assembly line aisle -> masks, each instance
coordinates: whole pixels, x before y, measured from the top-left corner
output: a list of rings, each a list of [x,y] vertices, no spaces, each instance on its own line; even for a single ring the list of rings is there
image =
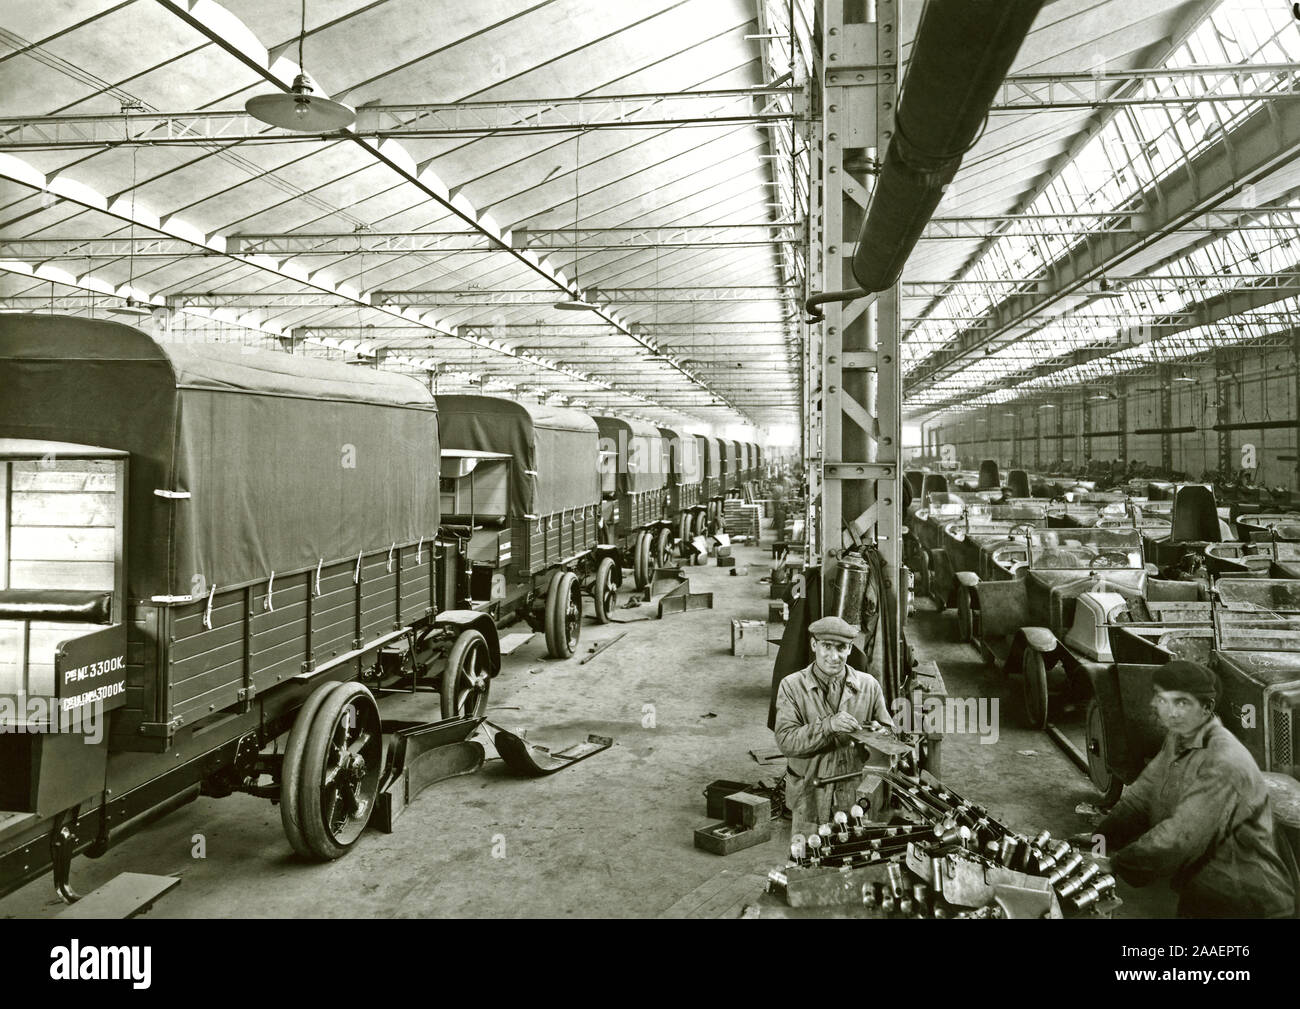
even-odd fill
[[[1054,837],[1064,837],[1091,829],[1095,819],[1075,811],[1082,804],[1096,805],[1100,797],[1087,777],[1072,764],[1046,733],[1025,728],[1021,708],[1019,679],[1005,679],[999,670],[985,664],[974,647],[957,641],[956,610],[937,614],[930,599],[917,600],[917,611],[908,622],[908,637],[919,659],[937,661],[950,697],[977,700],[987,732],[969,731],[944,737],[941,775],[958,793],[987,806],[996,817],[1014,829],[1033,834],[1048,828]],[[1163,882],[1138,890],[1119,883],[1118,893],[1124,902],[1114,917],[1173,917],[1176,897]]]
[[[73,885],[84,893],[125,871],[180,875],[183,881],[149,912],[156,917],[609,916],[654,916],[724,870],[776,866],[787,848],[784,832],[764,845],[725,858],[693,849],[693,829],[708,823],[702,790],[713,779],[753,780],[778,776],[784,764],[755,764],[748,751],[776,752],[766,724],[771,658],[730,655],[730,619],[767,617],[769,548],[735,547],[739,576],[713,564],[687,568],[694,591],[713,591],[715,608],[617,626],[585,621],[578,652],[568,661],[547,660],[541,634],[508,657],[492,689],[489,719],[507,727],[526,726],[531,742],[560,746],[595,733],[614,737],[614,747],[550,777],[527,780],[507,776],[497,760],[476,773],[430,787],[402,817],[392,835],[369,830],[350,854],[331,864],[298,862],[281,831],[278,807],[247,796],[196,800],[96,860],[79,857],[74,864]],[[47,876],[0,901],[0,916],[49,916],[60,909]],[[382,703],[386,717],[436,717],[436,695],[389,698]],[[581,666],[590,646],[626,630],[627,636]],[[619,620],[654,615],[650,606],[617,610]]]

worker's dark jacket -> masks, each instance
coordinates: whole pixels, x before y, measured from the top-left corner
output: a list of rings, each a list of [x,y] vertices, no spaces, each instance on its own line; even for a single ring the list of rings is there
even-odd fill
[[[1274,846],[1268,789],[1249,751],[1214,717],[1187,739],[1169,733],[1161,750],[1132,785],[1125,788],[1120,801],[1096,829],[1106,837],[1115,870],[1127,882],[1141,887],[1157,876],[1172,876],[1171,886],[1180,893],[1179,917],[1266,917],[1293,914],[1294,894],[1287,871]]]
[[[782,679],[778,691],[774,732],[779,749],[787,757],[786,802],[793,814],[792,833],[815,833],[819,825],[829,821],[834,810],[848,810],[857,799],[857,780],[851,779],[813,789],[811,780],[859,770],[865,765],[865,754],[849,739],[839,736],[827,726],[835,711],[849,712],[864,726],[873,720],[886,724],[892,724],[881,686],[873,676],[846,666],[845,680],[838,706],[832,708],[825,689],[809,666]]]

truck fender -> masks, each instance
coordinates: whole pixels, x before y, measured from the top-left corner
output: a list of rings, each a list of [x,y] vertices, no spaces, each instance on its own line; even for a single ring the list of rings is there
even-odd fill
[[[961,586],[973,588],[980,583],[979,575],[974,572],[964,571],[956,572],[956,578]]]
[[[621,586],[623,576],[622,563],[619,549],[616,545],[608,544],[599,544],[592,548],[592,555],[594,559],[594,565],[598,566],[601,560],[606,557],[612,558],[614,562],[614,582],[615,586]]]
[[[973,607],[980,611],[981,635],[986,639],[996,639],[1009,636],[1020,629],[1028,612],[1026,584],[1023,580],[1004,581],[980,581],[971,588]]]
[[[1025,627],[1019,629],[1014,633],[1009,651],[1003,667],[1004,675],[1020,672],[1025,651],[1030,648],[1040,653],[1043,657],[1046,668],[1051,669],[1055,664],[1054,653],[1058,646],[1056,637],[1048,628],[1038,627]]]
[[[1059,641],[1049,628],[1041,627],[1023,627],[1020,632],[1025,644],[1043,654],[1045,658],[1052,655],[1059,646]]]
[[[493,678],[500,672],[501,664],[500,642],[497,628],[490,615],[474,610],[448,610],[438,613],[434,620],[435,626],[455,629],[457,634],[467,629],[477,630],[482,634],[488,646],[491,671]]]

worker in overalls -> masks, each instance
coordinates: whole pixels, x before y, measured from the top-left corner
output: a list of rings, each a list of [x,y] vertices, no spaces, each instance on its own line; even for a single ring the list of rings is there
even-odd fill
[[[1178,917],[1284,917],[1295,913],[1295,896],[1287,870],[1275,846],[1268,788],[1250,752],[1223,725],[1214,710],[1219,687],[1214,671],[1199,663],[1177,659],[1162,666],[1152,676],[1155,711],[1166,732],[1165,744],[1095,831],[1106,839],[1116,873],[1130,885],[1141,886],[1165,877],[1179,894]]]
[[[858,781],[855,777],[814,788],[813,780],[862,770],[866,762],[866,752],[848,734],[876,724],[892,725],[882,688],[874,676],[849,667],[846,662],[858,629],[837,616],[824,616],[809,627],[814,657],[812,664],[785,677],[779,684],[774,729],[777,745],[787,759],[786,802],[792,812],[792,835],[813,833],[838,810],[848,811],[857,801]]]

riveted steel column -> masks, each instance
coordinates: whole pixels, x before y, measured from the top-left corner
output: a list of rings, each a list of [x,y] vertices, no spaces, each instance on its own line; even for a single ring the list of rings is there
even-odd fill
[[[1294,390],[1293,408],[1300,417],[1300,328],[1293,328],[1291,333],[1292,341],[1291,347]],[[1300,424],[1293,433],[1294,453],[1296,457],[1293,489],[1300,490]]]
[[[1224,354],[1217,354],[1215,358],[1215,375],[1216,397],[1215,422],[1219,424],[1231,423],[1232,399],[1232,382],[1227,360]],[[1235,468],[1231,456],[1231,436],[1229,431],[1221,430],[1217,432],[1217,456],[1216,467],[1226,480],[1228,473]]]
[[[1044,464],[1043,460],[1042,445],[1043,441],[1042,420],[1042,412],[1034,409],[1034,436],[1035,442],[1034,446],[1033,463],[1035,471],[1041,472]]]
[[[822,330],[823,440],[821,458],[820,559],[826,579],[824,597],[830,599],[839,552],[852,539],[874,538],[883,556],[889,586],[885,596],[894,611],[893,625],[902,628],[901,551],[901,500],[898,490],[901,414],[899,289],[897,285],[874,298],[827,305]],[[845,289],[857,286],[850,268],[856,240],[875,183],[868,167],[881,161],[892,136],[897,95],[899,58],[897,0],[876,0],[875,4],[840,0],[824,0],[821,20],[822,36],[816,76],[822,83],[821,192],[824,289]],[[896,668],[880,670],[887,701],[899,691],[902,677]]]
[[[1127,395],[1121,383],[1117,384],[1116,416],[1119,433],[1118,440],[1119,458],[1127,470],[1129,460],[1128,441],[1128,424]]]
[[[1161,428],[1161,465],[1166,473],[1173,470],[1173,436],[1170,430],[1172,423],[1172,369],[1168,366],[1163,366],[1160,370],[1160,415],[1159,424]]]
[[[1091,459],[1093,455],[1093,440],[1090,436],[1093,429],[1093,422],[1090,404],[1085,394],[1080,394],[1080,409],[1083,435],[1082,446],[1084,460]]]
[[[800,326],[803,339],[804,436],[803,455],[807,485],[806,531],[809,563],[822,556],[824,540],[820,518],[822,501],[823,414],[822,327],[801,318]],[[821,104],[822,90],[815,77],[810,83],[812,120],[810,124],[809,153],[808,293],[825,290],[824,215],[822,196]]]

